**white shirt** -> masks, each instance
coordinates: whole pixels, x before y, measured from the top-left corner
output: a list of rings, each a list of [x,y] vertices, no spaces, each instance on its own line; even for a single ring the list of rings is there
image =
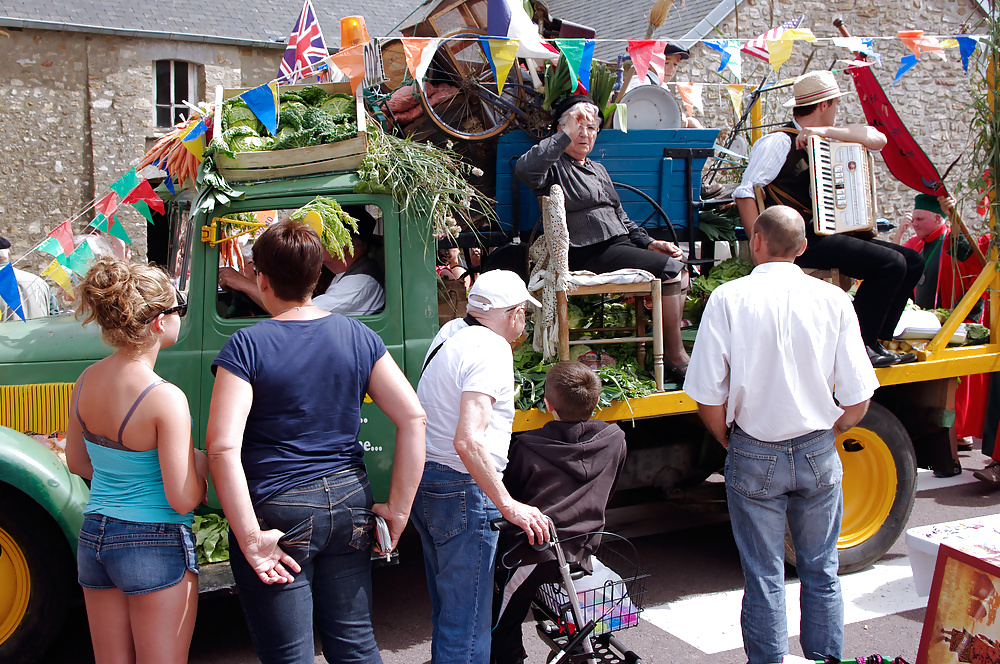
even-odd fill
[[[417,388],[418,397],[427,414],[426,443],[426,460],[443,464],[459,472],[468,472],[455,449],[454,442],[459,419],[461,396],[463,392],[475,392],[485,394],[495,399],[488,425],[481,442],[492,457],[497,472],[502,472],[506,466],[514,416],[515,393],[512,352],[509,343],[498,334],[483,326],[470,326],[462,319],[456,319],[443,326],[430,345],[428,355],[443,342],[447,340],[437,353],[426,366]]]
[[[757,140],[751,149],[747,166],[740,184],[733,192],[733,198],[755,198],[754,186],[764,186],[771,183],[777,176],[785,162],[792,145],[792,138],[788,133],[781,131],[775,131],[764,136]],[[795,128],[801,130],[801,126],[793,120]]]
[[[49,286],[41,277],[14,267],[13,269],[21,301],[22,310],[26,320],[48,316],[50,312],[50,298],[51,292]],[[0,320],[4,321],[13,320],[20,320],[13,310],[0,299]]]
[[[815,431],[831,429],[843,412],[834,399],[849,407],[869,399],[879,384],[861,338],[857,317],[849,297],[836,286],[806,275],[794,263],[772,262],[757,266],[750,275],[719,286],[711,295],[703,315],[684,384],[684,391],[701,405],[726,405],[727,424],[734,421],[749,435],[766,442],[786,440]]]
[[[365,274],[354,274],[342,273],[336,275],[324,294],[314,297],[313,304],[323,310],[346,315],[366,315],[375,313],[383,309],[385,301],[384,288],[375,278]]]

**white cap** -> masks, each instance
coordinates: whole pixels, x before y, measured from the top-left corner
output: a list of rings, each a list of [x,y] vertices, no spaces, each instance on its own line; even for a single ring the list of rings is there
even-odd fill
[[[483,311],[489,311],[495,309],[504,309],[515,306],[524,302],[530,302],[539,308],[542,304],[529,293],[525,284],[519,275],[514,272],[506,270],[491,270],[480,275],[475,282],[469,293],[468,306]]]

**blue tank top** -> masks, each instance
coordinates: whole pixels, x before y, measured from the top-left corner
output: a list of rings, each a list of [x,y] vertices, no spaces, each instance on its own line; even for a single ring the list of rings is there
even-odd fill
[[[117,441],[89,432],[79,414],[78,397],[75,407],[93,469],[90,494],[84,513],[102,515],[126,521],[145,523],[167,523],[191,526],[193,521],[192,512],[180,514],[171,507],[166,497],[157,449],[142,451],[131,450],[121,443],[122,433],[129,420],[141,401],[153,388],[166,381],[161,379],[148,386],[134,402],[120,426]]]

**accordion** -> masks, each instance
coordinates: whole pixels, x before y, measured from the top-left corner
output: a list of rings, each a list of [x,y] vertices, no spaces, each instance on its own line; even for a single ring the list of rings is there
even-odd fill
[[[813,135],[808,138],[808,152],[810,169],[814,232],[818,235],[858,232],[867,232],[874,236],[876,225],[876,212],[874,166],[874,159],[866,148],[859,143],[837,142]]]

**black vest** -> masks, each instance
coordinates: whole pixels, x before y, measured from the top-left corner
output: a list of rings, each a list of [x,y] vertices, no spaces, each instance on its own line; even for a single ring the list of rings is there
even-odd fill
[[[808,154],[807,150],[795,148],[795,141],[799,132],[790,121],[787,125],[777,131],[789,134],[792,143],[784,164],[778,174],[772,182],[764,187],[764,198],[765,208],[777,205],[787,205],[801,213],[806,223],[807,233],[812,234],[812,198]]]

